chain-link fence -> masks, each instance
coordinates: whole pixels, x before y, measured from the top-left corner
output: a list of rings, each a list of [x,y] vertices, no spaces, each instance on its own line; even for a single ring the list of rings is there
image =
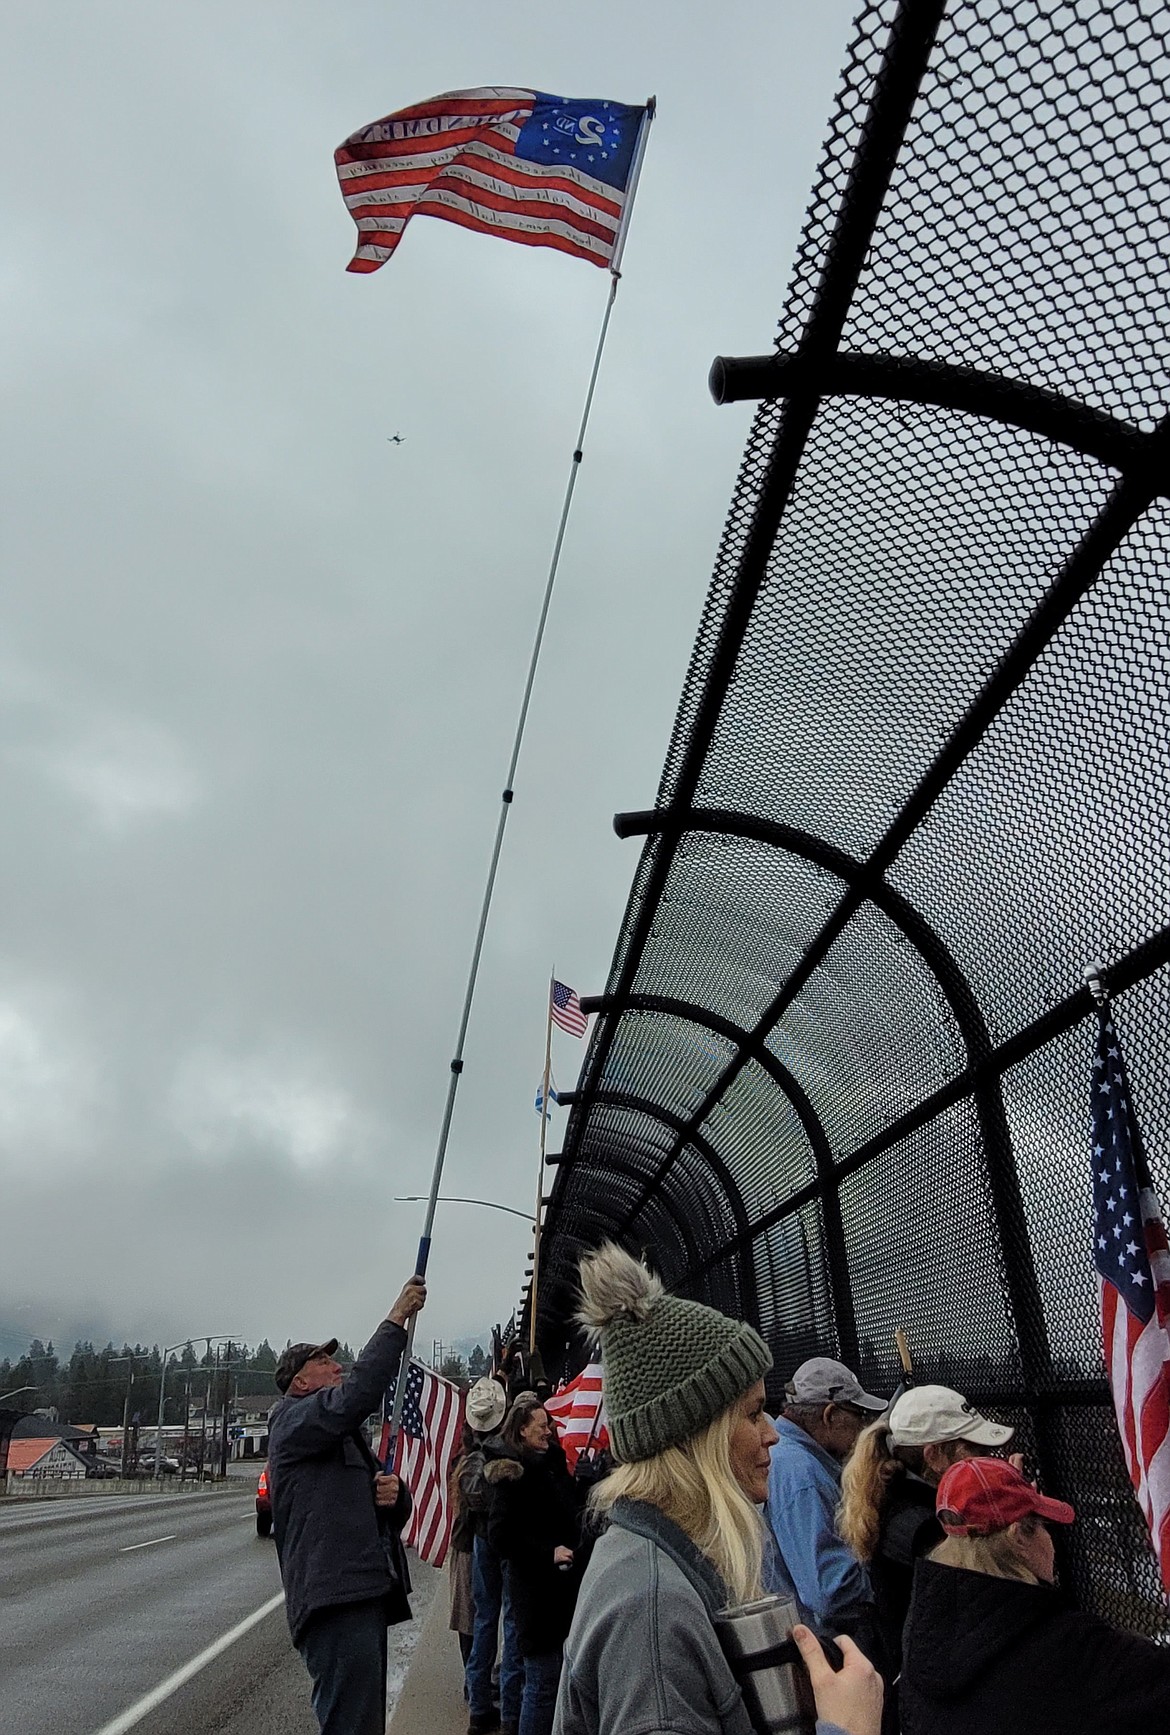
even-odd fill
[[[1063,1568],[1079,1598],[1121,1625],[1170,1638],[1166,1604],[1120,1454],[1103,1371],[1091,1248],[1087,1124],[1093,1024],[1083,964],[1106,959],[1137,1112],[1160,1191],[1167,1194],[1170,820],[1170,626],[1166,360],[1170,235],[1170,6],[1146,0],[871,0],[859,19],[774,356],[715,365],[716,396],[759,398],[654,810],[618,818],[619,830],[646,840],[556,1172],[542,1250],[538,1322],[546,1357],[564,1354],[580,1250],[610,1234],[651,1258],[671,1286],[758,1321],[775,1352],[777,1382],[810,1352],[838,1353],[878,1388],[896,1383],[894,1326],[907,1328],[920,1378],[939,1377],[1015,1421],[1044,1483],[1075,1501],[1080,1515]]]

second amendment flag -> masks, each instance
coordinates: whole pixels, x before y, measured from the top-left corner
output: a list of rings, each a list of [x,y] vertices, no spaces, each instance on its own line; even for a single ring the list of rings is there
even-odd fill
[[[575,100],[522,88],[488,87],[451,92],[393,113],[353,133],[334,154],[342,195],[359,231],[358,246],[347,270],[368,273],[379,269],[394,252],[412,215],[428,215],[531,246],[551,247],[606,268],[613,260],[641,126],[648,109],[605,100]]]

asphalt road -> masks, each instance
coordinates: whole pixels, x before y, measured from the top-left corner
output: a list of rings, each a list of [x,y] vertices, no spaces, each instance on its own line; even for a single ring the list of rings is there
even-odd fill
[[[111,1496],[0,1507],[0,1727],[25,1735],[121,1735],[129,1728],[156,1735],[315,1735],[306,1674],[290,1644],[273,1544],[256,1536],[250,1488],[179,1496]],[[392,1630],[391,1688],[400,1683],[419,1624],[440,1576],[413,1561],[415,1622]],[[251,1619],[251,1623],[207,1661],[203,1655]],[[171,1691],[169,1678],[193,1664],[201,1665]]]

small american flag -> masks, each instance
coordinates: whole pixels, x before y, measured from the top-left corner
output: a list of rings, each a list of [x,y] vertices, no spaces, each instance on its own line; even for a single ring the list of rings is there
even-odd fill
[[[359,230],[359,244],[347,270],[367,273],[377,270],[393,254],[412,215],[431,215],[528,245],[551,247],[606,268],[614,257],[639,131],[647,109],[603,100],[571,100],[527,89],[488,87],[451,92],[394,113],[353,133],[334,153],[343,198]]]
[[[578,1455],[588,1447],[608,1448],[609,1438],[604,1419],[601,1363],[591,1362],[579,1375],[545,1403],[546,1412],[556,1420],[559,1441],[564,1450],[570,1471],[574,1469]]]
[[[1170,1255],[1161,1208],[1152,1186],[1128,1090],[1117,1034],[1107,1006],[1101,1006],[1092,1082],[1094,1257],[1100,1285],[1104,1353],[1126,1464],[1150,1532],[1165,1588],[1170,1592]]]
[[[556,1024],[570,1034],[579,1037],[583,1036],[587,1026],[587,1017],[582,1011],[576,991],[554,979],[551,990],[551,1017]]]
[[[421,1559],[438,1568],[444,1565],[453,1519],[448,1490],[450,1464],[461,1437],[464,1415],[464,1398],[458,1387],[415,1360],[410,1361],[395,1457],[395,1469],[410,1491],[414,1505],[401,1538],[406,1545],[413,1546]],[[384,1460],[389,1438],[389,1420],[393,1403],[393,1387],[389,1388],[384,1403],[381,1454]]]

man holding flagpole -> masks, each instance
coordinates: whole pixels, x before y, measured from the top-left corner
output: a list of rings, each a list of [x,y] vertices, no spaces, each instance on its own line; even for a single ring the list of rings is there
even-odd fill
[[[346,1376],[335,1358],[337,1340],[292,1344],[281,1356],[273,1377],[282,1396],[270,1413],[268,1471],[276,1542],[291,1636],[313,1680],[312,1703],[323,1735],[384,1735],[388,1623],[410,1618],[409,1581],[399,1533],[410,1512],[410,1496],[396,1475],[383,1473],[361,1430],[395,1377],[407,1338],[407,1324],[425,1304],[426,1290],[421,1276],[411,1279]]]

